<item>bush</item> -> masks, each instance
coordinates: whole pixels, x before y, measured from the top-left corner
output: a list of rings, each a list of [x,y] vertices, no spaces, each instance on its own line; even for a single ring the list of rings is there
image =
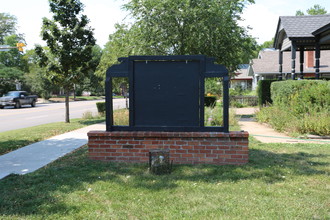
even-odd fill
[[[213,107],[215,108],[207,107],[205,108],[204,123],[205,126],[223,126],[223,107],[218,105],[218,106]],[[235,111],[231,109],[229,112],[229,125],[232,126],[236,126],[238,125],[238,121],[236,117],[235,116]]]
[[[263,108],[261,110],[257,115],[258,121],[268,123],[277,130],[284,131],[294,134],[307,134],[326,135],[330,135],[330,81],[325,81],[305,80],[293,81],[289,80],[289,81],[274,82],[271,86],[271,93],[273,104],[271,107]]]
[[[272,83],[276,81],[277,80],[260,80],[258,83],[257,91],[258,97],[258,102],[259,106],[262,106],[267,105],[272,103],[271,95],[271,91],[270,88]]]
[[[284,106],[288,107],[297,115],[314,112],[320,112],[324,109],[330,109],[330,81],[308,80],[303,80],[293,81],[289,80],[289,81],[276,82],[271,85],[271,97],[275,106]]]
[[[105,102],[97,102],[96,105],[99,113],[105,113],[106,109],[105,104]]]
[[[216,104],[216,96],[205,96],[204,101],[205,106],[210,107],[214,107]]]

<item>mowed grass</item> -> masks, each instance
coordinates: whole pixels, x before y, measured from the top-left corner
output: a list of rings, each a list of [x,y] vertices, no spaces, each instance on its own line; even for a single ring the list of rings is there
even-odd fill
[[[69,123],[60,122],[41,125],[11,131],[1,132],[0,135],[0,155],[4,154],[22,147],[54,136],[80,128],[97,123],[103,122],[106,119],[102,118],[97,118],[95,119],[71,119]]]
[[[87,146],[83,147],[75,152],[36,172],[22,176],[12,175],[0,181],[0,219],[330,219],[330,145],[306,144],[261,144],[251,138],[250,147],[250,162],[245,166],[187,165],[174,165],[172,174],[160,176],[149,174],[147,164],[129,164],[93,161],[87,159]]]

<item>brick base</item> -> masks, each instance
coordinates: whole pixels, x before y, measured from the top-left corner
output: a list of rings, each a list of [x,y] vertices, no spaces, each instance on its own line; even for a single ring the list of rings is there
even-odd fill
[[[116,131],[112,132],[100,131],[90,131],[88,134],[89,140],[88,144],[89,148],[89,159],[108,161],[146,163],[149,159],[149,149],[170,149],[170,158],[174,164],[198,164],[202,163],[209,164],[220,164],[218,165],[231,164],[240,165],[248,162],[248,132],[231,132],[227,133],[219,132],[148,132],[136,131],[132,132],[126,131]]]

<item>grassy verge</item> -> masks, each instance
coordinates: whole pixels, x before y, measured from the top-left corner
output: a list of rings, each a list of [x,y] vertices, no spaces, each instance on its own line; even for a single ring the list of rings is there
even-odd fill
[[[326,136],[330,135],[330,111],[327,109],[321,112],[313,111],[312,110],[307,113],[295,114],[288,108],[284,107],[273,106],[269,107],[262,108],[256,115],[257,121],[270,124],[273,128],[281,132],[286,132],[293,136],[299,136],[309,134],[322,135]]]
[[[159,219],[329,219],[330,187],[330,160],[329,145],[305,144],[263,144],[250,140],[250,163],[244,166],[184,165],[175,165],[172,174],[161,176],[152,175],[148,173],[146,164],[121,164],[92,161],[87,159],[87,148],[83,147],[77,151],[36,172],[24,176],[12,175],[0,181],[0,219]]]
[[[52,123],[26,128],[10,131],[0,133],[0,155],[4,154],[22,147],[54,136],[80,128],[93,124],[103,122],[104,118],[95,119],[72,119],[70,123],[66,123],[62,122]]]
[[[76,101],[81,101],[96,100],[100,100],[106,98],[103,96],[76,96],[75,102]],[[65,97],[63,96],[56,96],[58,97],[53,97],[49,99],[49,101],[58,102],[63,102],[65,101]],[[74,96],[70,96],[69,99],[70,101],[74,101]]]

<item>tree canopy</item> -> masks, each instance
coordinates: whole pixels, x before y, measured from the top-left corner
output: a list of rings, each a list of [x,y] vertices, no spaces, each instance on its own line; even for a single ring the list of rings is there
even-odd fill
[[[325,8],[318,4],[313,5],[311,8],[310,8],[306,10],[306,13],[309,15],[318,15],[327,14],[327,12]],[[296,16],[302,16],[306,14],[303,11],[299,10],[297,11],[296,12]]]
[[[131,14],[140,30],[140,38],[145,39],[146,47],[152,53],[163,55],[184,55],[203,54],[209,56],[215,57],[217,62],[225,65],[232,70],[236,69],[238,64],[242,63],[243,55],[247,54],[252,51],[251,39],[246,30],[238,25],[238,21],[241,20],[240,14],[241,14],[246,3],[255,3],[251,0],[246,1],[238,0],[227,1],[227,0],[143,0],[132,0],[124,6]]]
[[[8,51],[1,51],[0,54],[0,95],[9,91],[15,89],[15,84],[21,82],[23,79],[24,72],[28,71],[27,70],[27,64],[23,58],[23,54],[21,53],[15,48]],[[5,13],[0,13],[0,44],[8,45],[14,47],[15,47],[17,43],[24,40],[23,35],[17,33],[16,30],[17,21],[15,16]]]
[[[82,82],[91,68],[90,62],[92,59],[93,46],[95,45],[95,40],[93,36],[93,29],[88,25],[89,21],[86,15],[80,14],[83,10],[83,4],[78,0],[49,0],[50,10],[53,14],[53,19],[43,18],[42,33],[41,31],[42,38],[47,44],[47,48],[46,50],[39,45],[35,49],[38,59],[39,65],[46,68],[47,73],[52,81],[54,83],[60,86],[65,90],[66,98],[66,114],[65,121],[70,123],[69,114],[69,93],[73,88],[74,84],[78,84]]]
[[[248,63],[249,59],[252,57],[257,45],[255,39],[248,35],[246,29],[238,25],[238,21],[242,19],[240,16],[246,4],[255,2],[252,0],[202,0],[131,0],[123,7],[129,11],[133,21],[131,25],[117,24],[117,31],[109,37],[109,41],[106,46],[97,71],[98,75],[104,75],[107,68],[116,62],[118,57],[122,56],[137,55],[190,55],[203,54],[211,57],[215,57],[217,63],[223,64],[230,70],[236,70],[238,65],[242,63]]]
[[[16,29],[17,21],[16,17],[6,13],[0,13],[0,44],[4,44],[5,42],[4,38],[7,36],[12,35],[16,33]]]

